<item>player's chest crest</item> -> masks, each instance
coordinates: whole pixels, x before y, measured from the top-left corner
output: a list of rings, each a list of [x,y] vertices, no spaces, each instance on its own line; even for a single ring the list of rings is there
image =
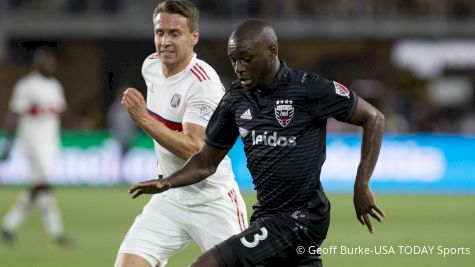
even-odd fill
[[[175,109],[179,107],[182,99],[182,95],[178,93],[174,93],[174,95],[173,93],[170,99],[169,104],[171,108],[175,108]]]
[[[293,101],[289,99],[281,99],[275,101],[274,113],[276,119],[281,126],[284,127],[288,126],[294,116],[295,110],[293,105]]]

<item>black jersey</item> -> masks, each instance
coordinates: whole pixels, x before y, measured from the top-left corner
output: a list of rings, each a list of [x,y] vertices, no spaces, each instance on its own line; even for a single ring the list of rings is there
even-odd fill
[[[326,120],[331,117],[341,121],[346,121],[350,119],[356,107],[357,96],[342,85],[315,74],[311,74],[289,68],[283,61],[274,81],[268,88],[245,89],[238,80],[234,82],[221,100],[206,129],[205,143],[220,149],[231,149],[240,134],[243,141],[247,162],[257,194],[258,203],[255,207],[255,213],[269,213],[290,211],[311,206],[326,209],[327,201],[320,183],[320,171],[325,160],[326,140]]]

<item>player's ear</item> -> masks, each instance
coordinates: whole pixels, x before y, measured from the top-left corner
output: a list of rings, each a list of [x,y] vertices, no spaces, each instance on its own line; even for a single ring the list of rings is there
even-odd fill
[[[196,30],[192,33],[192,41],[193,45],[196,45],[198,43],[199,37],[199,31],[198,29]]]
[[[277,44],[273,43],[269,45],[269,52],[271,57],[275,57],[278,56],[278,48]]]

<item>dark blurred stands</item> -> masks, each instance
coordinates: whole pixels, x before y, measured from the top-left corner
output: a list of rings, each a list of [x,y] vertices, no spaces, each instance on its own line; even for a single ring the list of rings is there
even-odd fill
[[[226,85],[235,78],[226,56],[226,44],[229,33],[245,17],[259,17],[269,20],[275,27],[279,35],[281,56],[291,66],[318,73],[347,85],[385,112],[387,120],[387,132],[442,132],[475,134],[475,1],[470,0],[219,0],[196,0],[201,12],[200,34],[202,39],[196,49],[199,55],[215,67]],[[4,117],[13,82],[25,73],[30,51],[37,45],[55,43],[59,50],[62,69],[58,74],[64,85],[73,116],[65,126],[72,128],[86,128],[95,129],[105,127],[105,113],[114,98],[114,90],[122,83],[132,84],[144,90],[140,70],[143,58],[153,51],[152,11],[158,1],[106,0],[0,0],[0,118]],[[329,125],[331,131],[346,132],[354,129],[332,121]]]

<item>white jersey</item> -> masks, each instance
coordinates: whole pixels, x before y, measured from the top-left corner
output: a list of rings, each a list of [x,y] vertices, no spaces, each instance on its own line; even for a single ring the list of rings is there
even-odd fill
[[[157,54],[151,54],[143,63],[142,71],[147,87],[147,108],[150,115],[174,131],[182,131],[183,123],[191,123],[206,127],[211,116],[224,93],[224,88],[215,70],[205,62],[196,58],[196,53],[185,69],[171,77],[165,78],[162,69],[162,64]],[[163,194],[153,195],[151,202],[154,198],[165,197],[186,205],[193,205],[219,198],[227,194],[236,184],[232,170],[230,159],[226,156],[220,164],[215,174],[196,184],[167,191]],[[162,174],[166,177],[178,170],[184,165],[186,161],[178,157],[163,147],[154,140],[155,149]]]
[[[60,113],[65,109],[66,105],[62,85],[57,79],[51,77],[49,78],[42,75],[35,70],[18,81],[15,85],[9,107],[11,112],[16,113],[20,115],[18,129],[20,144],[25,148],[27,153],[31,153],[49,158],[53,157],[59,148],[60,140]]]

